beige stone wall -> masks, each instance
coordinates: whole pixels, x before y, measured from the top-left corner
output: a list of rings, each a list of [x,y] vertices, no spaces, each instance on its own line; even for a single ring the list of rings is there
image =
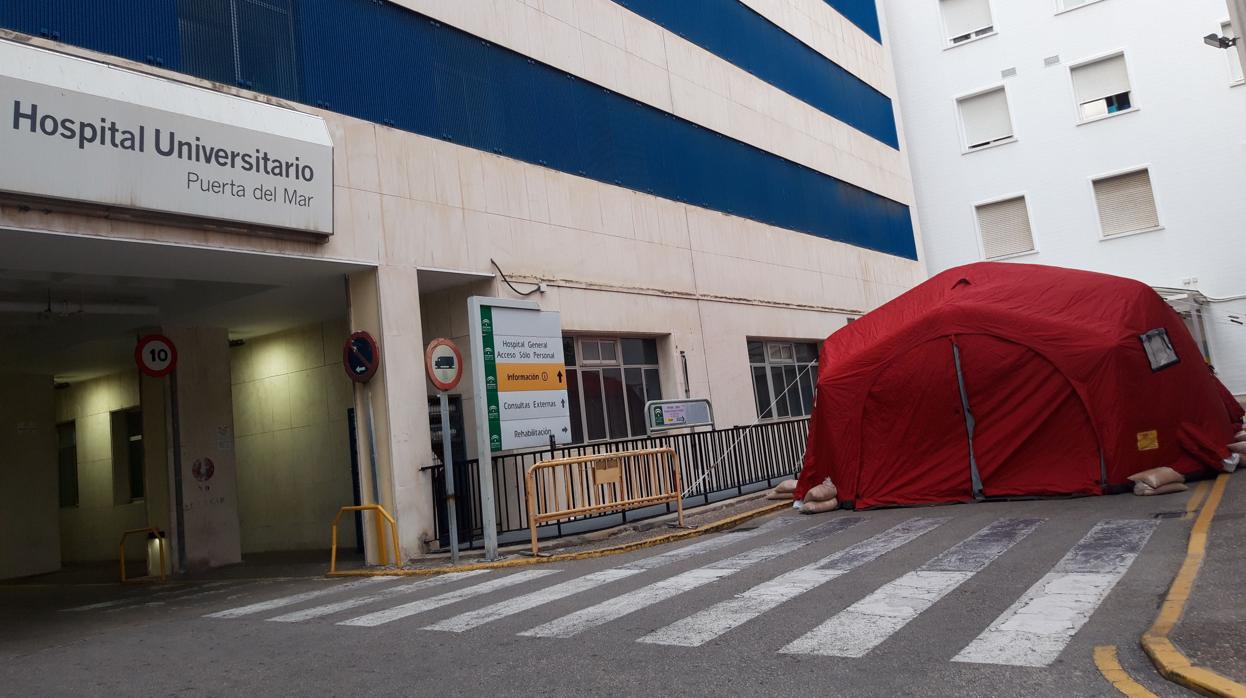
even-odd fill
[[[146,503],[142,500],[128,502],[118,498],[115,481],[111,416],[113,412],[140,406],[138,372],[124,372],[77,383],[55,392],[55,422],[76,421],[79,495],[79,506],[59,509],[61,558],[66,562],[115,560],[118,554],[117,546],[123,530],[147,526]],[[129,551],[132,556],[142,556],[144,548],[137,540]],[[56,472],[56,460],[54,452],[49,467]]]
[[[0,579],[50,572],[60,568],[57,455],[52,383],[51,376],[0,374],[0,433],[4,446],[0,451],[0,541]]]
[[[344,321],[311,325],[257,338],[231,350],[233,402],[242,547],[244,553],[276,550],[321,549],[329,546],[328,525],[339,507],[353,503],[347,413],[352,404],[352,385],[341,367],[340,343],[347,333]],[[353,517],[344,517],[339,539],[349,545],[354,540]]]

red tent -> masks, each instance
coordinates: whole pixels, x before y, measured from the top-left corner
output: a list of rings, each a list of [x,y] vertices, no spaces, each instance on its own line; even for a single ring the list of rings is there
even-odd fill
[[[1181,318],[1153,290],[1136,281],[1101,274],[1035,265],[979,263],[947,270],[831,335],[821,347],[815,407],[796,498],[829,476],[838,487],[840,500],[857,508],[955,502],[996,497],[1099,494],[1122,489],[1131,473],[1167,465],[1184,474],[1219,468],[1236,431],[1241,428],[1242,409],[1211,372]]]

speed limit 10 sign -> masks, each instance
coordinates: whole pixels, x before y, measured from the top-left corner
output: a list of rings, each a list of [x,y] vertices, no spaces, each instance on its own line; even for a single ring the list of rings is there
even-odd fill
[[[161,334],[151,334],[143,337],[139,340],[135,350],[135,360],[138,367],[144,374],[153,377],[162,377],[169,374],[176,367],[177,355],[176,348],[171,340]]]

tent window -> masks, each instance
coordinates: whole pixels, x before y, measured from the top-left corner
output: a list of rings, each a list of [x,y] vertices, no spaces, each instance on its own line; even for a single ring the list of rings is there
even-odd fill
[[[757,411],[760,419],[797,418],[810,415],[812,411],[817,372],[817,343],[748,341],[747,345]]]
[[[1160,327],[1139,336],[1142,343],[1153,371],[1158,371],[1179,362],[1179,359],[1169,339],[1166,329]]]

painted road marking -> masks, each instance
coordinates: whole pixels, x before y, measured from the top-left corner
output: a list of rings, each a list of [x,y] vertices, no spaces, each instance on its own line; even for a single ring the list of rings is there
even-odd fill
[[[323,588],[239,607],[204,615],[208,618],[233,618],[260,613],[299,603],[323,596],[350,590],[384,581],[393,581],[393,578],[379,577],[370,577],[341,584],[334,584]]]
[[[146,605],[152,603],[153,599],[159,599],[167,597],[183,595],[188,596],[193,596],[231,583],[226,581],[220,581],[184,588],[165,590],[142,596],[136,596],[89,604],[60,610],[64,612],[76,612],[130,606]]]
[[[1032,532],[1042,523],[1042,519],[1001,519],[987,526],[918,568],[883,586],[782,649],[782,653],[846,657],[862,657],[895,633],[954,589],[972,577]]]
[[[360,606],[416,591],[475,576],[488,572],[488,570],[475,570],[457,573],[451,573],[386,588],[378,592],[293,612],[267,619],[276,622],[299,622],[336,613]]]
[[[682,620],[653,632],[637,640],[644,643],[686,646],[699,646],[801,594],[809,591],[881,556],[913,540],[946,522],[948,518],[912,518],[861,542],[825,557],[814,563],[792,570]]]
[[[524,595],[470,611],[430,625],[424,629],[444,631],[461,632],[615,581],[752,538],[793,523],[792,517],[774,519],[752,530],[726,533],[631,562],[617,567],[596,572]]]
[[[1109,520],[1099,522],[1042,578],[955,657],[952,661],[1036,667],[1046,667],[1055,660],[1129,568],[1149,539],[1159,521],[1151,520]]]
[[[384,624],[431,610],[439,607],[560,572],[558,569],[525,571],[442,594],[340,622],[336,625],[372,627]]]
[[[520,633],[520,635],[535,637],[570,637],[590,628],[606,623],[677,595],[714,582],[751,566],[794,551],[854,526],[863,519],[853,517],[841,517],[810,528],[771,544],[755,548],[726,559],[670,577]]]

